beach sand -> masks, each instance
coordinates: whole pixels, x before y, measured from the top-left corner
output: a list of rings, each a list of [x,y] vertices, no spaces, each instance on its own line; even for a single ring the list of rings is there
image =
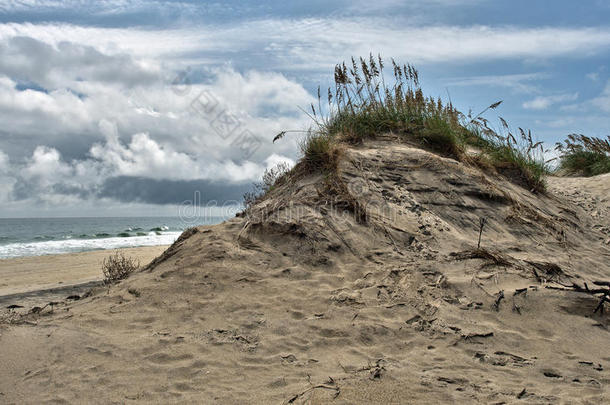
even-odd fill
[[[10,305],[12,300],[19,301],[19,305],[24,305],[24,300],[29,304],[35,304],[40,300],[47,301],[55,295],[60,296],[91,287],[102,281],[102,272],[101,268],[103,259],[118,251],[122,252],[127,256],[139,260],[143,266],[162,253],[168,246],[148,246],[142,247],[51,255],[25,257],[10,259],[0,259],[0,305],[5,306]]]

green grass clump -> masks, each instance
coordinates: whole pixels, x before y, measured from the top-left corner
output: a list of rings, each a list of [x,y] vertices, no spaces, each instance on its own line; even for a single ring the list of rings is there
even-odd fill
[[[477,116],[465,115],[454,108],[451,102],[445,103],[439,98],[425,97],[420,86],[418,71],[411,65],[399,65],[392,59],[393,77],[388,81],[384,74],[384,62],[380,56],[376,58],[371,55],[367,58],[352,59],[349,66],[344,63],[336,65],[334,73],[335,89],[328,89],[327,98],[328,106],[323,110],[321,92],[318,88],[318,106],[311,105],[310,116],[316,125],[301,144],[303,166],[310,171],[321,170],[326,172],[335,167],[340,143],[356,144],[384,133],[392,132],[405,141],[448,157],[471,163],[476,163],[485,168],[494,169],[514,181],[534,191],[544,191],[544,175],[547,171],[541,143],[534,143],[530,134],[520,129],[520,140],[516,139],[505,120],[501,119],[505,136],[490,128],[483,114],[498,107],[501,101],[492,104]],[[470,148],[478,149],[478,156],[474,158],[466,152]],[[275,139],[281,138],[286,132],[282,132]]]
[[[460,158],[464,152],[464,147],[465,141],[460,127],[456,128],[452,126],[451,121],[439,114],[428,117],[424,122],[423,127],[413,134],[414,138],[418,140],[423,145],[444,155]]]
[[[329,135],[323,133],[317,134],[313,133],[309,133],[301,143],[300,147],[302,154],[302,165],[309,171],[322,170],[324,173],[332,170],[336,167],[339,150],[336,144]]]
[[[557,143],[556,150],[560,151],[559,166],[559,170],[567,174],[576,174],[586,176],[592,176],[610,172],[610,136],[605,139],[592,137],[576,134],[570,134],[563,143]]]
[[[514,182],[536,192],[543,192],[546,187],[544,176],[549,173],[542,142],[535,142],[530,132],[518,127],[518,135],[513,134],[508,124],[504,119],[500,117],[500,120],[505,136],[489,128],[487,120],[479,119],[476,133],[480,140],[474,142],[483,150],[483,157],[491,166]]]
[[[544,191],[545,188],[544,175],[548,173],[543,157],[539,159],[534,158],[521,150],[504,145],[489,149],[488,148],[487,153],[494,168],[511,178],[514,182],[534,191]]]
[[[317,125],[317,133],[325,136],[354,144],[383,133],[392,132],[400,135],[436,152],[458,157],[463,151],[459,135],[462,130],[459,121],[459,114],[451,104],[445,105],[442,100],[424,96],[419,84],[419,76],[417,70],[411,65],[400,66],[392,59],[394,76],[390,84],[386,84],[384,73],[384,63],[381,57],[375,58],[371,55],[368,60],[352,58],[350,68],[345,63],[335,66],[335,89],[328,89],[328,114],[323,116],[320,102],[317,109],[312,105],[312,117]],[[321,96],[318,91],[319,101]]]

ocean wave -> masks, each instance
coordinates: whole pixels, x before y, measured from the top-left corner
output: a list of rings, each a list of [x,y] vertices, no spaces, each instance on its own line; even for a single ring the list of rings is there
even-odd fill
[[[173,243],[182,232],[166,232],[159,234],[155,232],[150,233],[136,236],[124,237],[114,237],[91,239],[73,239],[55,240],[25,243],[16,243],[0,245],[0,258],[11,258],[27,256],[36,256],[54,254],[68,253],[129,247],[148,246],[164,245]]]

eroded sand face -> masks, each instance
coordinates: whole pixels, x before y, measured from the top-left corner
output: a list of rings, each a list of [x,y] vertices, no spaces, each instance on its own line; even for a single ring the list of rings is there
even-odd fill
[[[236,218],[219,225],[202,227],[185,235],[147,270],[112,288],[102,288],[81,302],[56,308],[54,314],[27,317],[28,324],[2,326],[0,330],[0,357],[7,366],[0,369],[0,397],[5,402],[78,401],[108,402],[299,403],[485,403],[529,401],[535,403],[604,403],[610,399],[609,313],[592,314],[599,300],[587,294],[544,288],[610,279],[610,247],[605,243],[608,215],[592,215],[608,208],[608,177],[579,180],[550,179],[552,194],[539,197],[510,183],[455,162],[409,146],[380,141],[345,151],[339,176],[349,195],[336,200],[325,192],[321,177],[307,177],[280,187],[247,217]],[[587,186],[594,208],[580,207],[570,190]],[[480,217],[487,218],[480,250],[476,251]],[[368,215],[366,221],[354,213],[354,203]]]

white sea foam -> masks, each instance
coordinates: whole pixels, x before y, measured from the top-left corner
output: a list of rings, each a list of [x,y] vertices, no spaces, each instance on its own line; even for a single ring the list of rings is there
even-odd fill
[[[181,232],[165,232],[158,234],[151,232],[144,236],[120,237],[113,237],[93,239],[71,239],[46,241],[25,243],[16,243],[4,245],[0,245],[0,258],[12,258],[26,256],[36,256],[45,255],[109,249],[144,246],[151,246],[171,244],[177,239]]]

